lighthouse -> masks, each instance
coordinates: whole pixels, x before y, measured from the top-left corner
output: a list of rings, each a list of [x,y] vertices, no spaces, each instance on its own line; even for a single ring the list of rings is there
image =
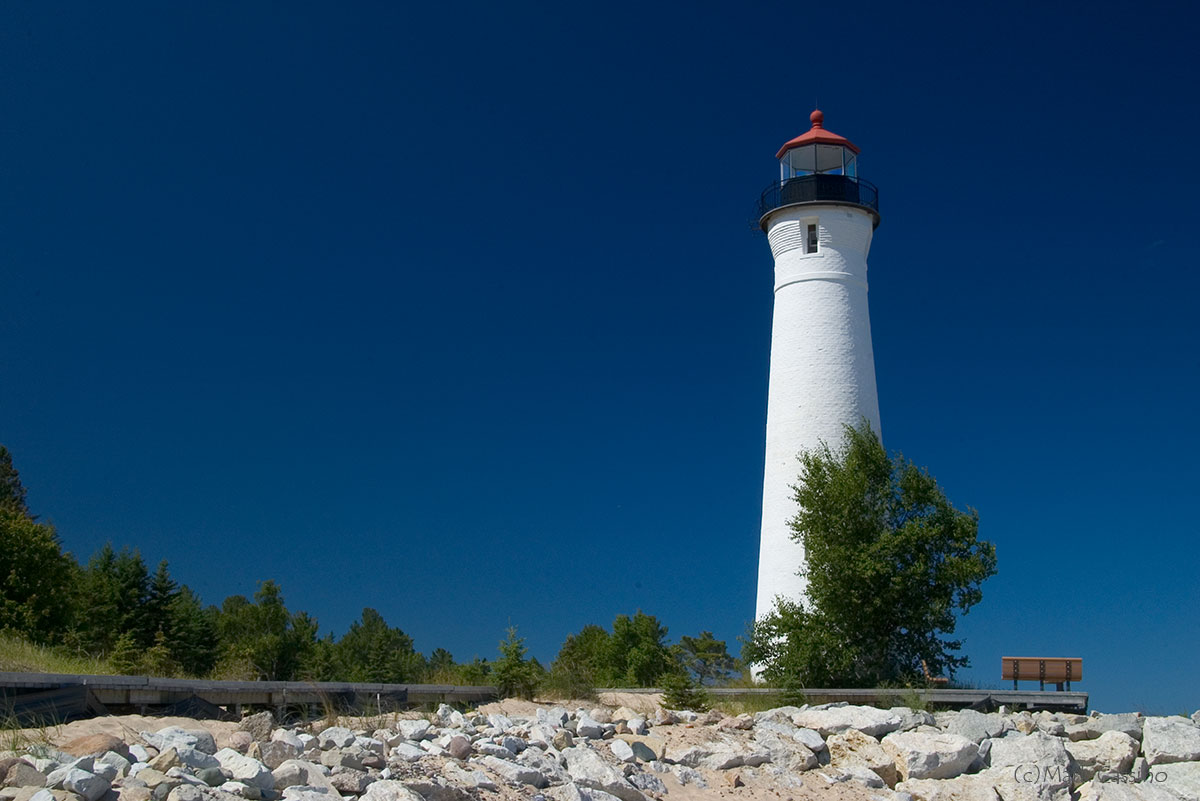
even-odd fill
[[[756,620],[771,611],[777,596],[801,602],[807,581],[798,574],[805,561],[804,547],[792,539],[789,523],[798,509],[793,497],[800,470],[797,454],[825,443],[836,449],[842,440],[845,425],[858,426],[864,418],[879,433],[880,422],[868,308],[867,259],[874,232],[880,221],[877,188],[859,176],[859,147],[824,127],[823,113],[817,109],[810,114],[811,130],[785,143],[778,153],[780,177],[763,192],[758,205],[759,225],[766,234],[774,260],[774,295]]]

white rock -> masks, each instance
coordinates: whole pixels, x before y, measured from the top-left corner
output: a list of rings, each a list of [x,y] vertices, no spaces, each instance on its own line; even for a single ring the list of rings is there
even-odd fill
[[[882,741],[881,746],[894,761],[901,780],[916,779],[939,779],[952,778],[967,771],[979,755],[979,748],[973,741],[960,735],[945,733],[931,733],[907,731],[888,734]]]
[[[1149,717],[1145,719],[1143,727],[1142,752],[1151,766],[1168,763],[1200,761],[1200,728],[1183,716]]]
[[[282,792],[282,796],[285,801],[330,801],[337,797],[327,788],[299,785],[286,787]]]
[[[1139,783],[1099,782],[1093,781],[1081,787],[1078,801],[1192,801],[1197,796],[1181,795],[1166,785]]]
[[[430,730],[431,726],[429,721],[422,719],[415,720],[400,720],[396,722],[395,727],[398,732],[407,740],[418,741],[426,739],[431,736]]]
[[[477,770],[465,770],[452,762],[447,762],[443,768],[443,776],[455,784],[470,788],[494,791],[498,790],[498,786],[481,771]]]
[[[991,768],[987,773],[999,775],[1003,781],[1023,786],[1032,785],[1048,788],[1046,792],[1069,791],[1073,783],[1073,761],[1066,749],[1063,739],[1039,731],[1026,735],[1019,735],[985,740],[988,749],[986,758]]]
[[[303,751],[305,747],[305,743],[297,732],[289,729],[279,728],[272,732],[270,740],[273,742],[281,742],[290,745],[299,751]]]
[[[325,773],[320,766],[310,762],[301,760],[288,760],[271,772],[274,779],[274,789],[283,790],[292,786],[306,786],[322,788],[338,796],[341,796],[329,781]]]
[[[428,755],[426,751],[408,742],[400,742],[392,746],[389,758],[395,761],[415,762]]]
[[[1011,720],[997,714],[986,714],[970,709],[947,713],[943,713],[936,716],[937,725],[948,733],[960,735],[979,744],[985,739],[1001,737],[1005,732],[1016,729]]]
[[[576,734],[580,737],[591,739],[601,738],[604,733],[604,729],[603,724],[595,720],[585,713],[581,713],[577,720]]]
[[[510,781],[521,784],[527,784],[539,788],[545,787],[549,783],[546,777],[539,770],[524,765],[490,756],[485,756],[480,759],[480,763],[497,774]]]
[[[317,734],[317,740],[319,747],[323,750],[330,750],[336,748],[344,748],[354,744],[356,738],[353,732],[349,729],[344,727],[335,726],[324,729]]]
[[[386,756],[387,750],[386,744],[381,740],[372,737],[360,736],[355,736],[354,745],[369,752],[375,753],[381,756]]]
[[[1121,731],[1107,729],[1098,738],[1066,742],[1065,747],[1077,764],[1081,780],[1086,781],[1092,779],[1098,772],[1113,771],[1122,774],[1128,773],[1139,751],[1139,744],[1133,737]]]
[[[562,754],[566,761],[567,772],[575,783],[585,788],[600,790],[616,796],[624,801],[646,801],[644,794],[625,779],[621,773],[602,759],[599,754],[590,748],[581,745],[566,749]]]
[[[1167,788],[1185,799],[1200,799],[1200,762],[1182,762],[1176,763],[1162,764],[1149,769],[1153,771],[1156,786]],[[1146,779],[1151,778],[1147,774]]]
[[[475,751],[482,755],[492,756],[504,760],[512,761],[516,759],[517,755],[508,749],[492,742],[484,741],[479,741],[474,744]]]
[[[847,705],[831,708],[802,710],[792,716],[792,723],[798,727],[814,729],[826,738],[853,729],[873,737],[879,737],[899,729],[903,721],[899,716],[891,712],[864,706]]]
[[[253,787],[242,782],[234,781],[228,781],[221,784],[218,789],[229,794],[254,801],[262,798],[262,791],[257,787]],[[287,788],[286,792],[295,788]],[[332,795],[326,798],[332,798]]]
[[[269,767],[258,760],[228,748],[216,752],[215,757],[223,769],[228,771],[232,779],[265,790],[271,790],[275,788],[275,779]]]
[[[178,748],[182,746],[195,749],[210,755],[215,753],[217,749],[213,735],[204,729],[186,729],[176,726],[163,728],[152,734],[148,732],[140,733],[143,739],[161,752],[172,747]]]
[[[569,781],[569,777],[561,765],[558,751],[552,755],[548,752],[536,747],[530,747],[519,755],[516,762],[539,771],[553,784]]]
[[[86,801],[97,801],[108,792],[111,786],[110,782],[106,779],[93,773],[77,768],[69,768],[62,780],[61,785],[63,789],[70,791],[81,797]]]
[[[132,761],[137,762],[148,763],[151,758],[150,754],[142,744],[134,744],[129,746],[130,756],[132,757]]]
[[[861,774],[855,774],[853,769],[860,768],[873,772],[889,787],[895,786],[897,779],[897,768],[892,756],[883,749],[878,740],[857,729],[849,729],[840,734],[831,735],[827,740],[832,768],[851,772],[856,778],[861,780]]]
[[[786,769],[794,773],[800,773],[817,767],[819,763],[818,758],[814,752],[799,741],[764,730],[756,730],[754,736],[757,746],[768,754],[772,763],[780,768]]]
[[[636,758],[630,745],[623,740],[615,739],[609,742],[608,747],[618,762],[627,762],[631,763],[636,762]]]
[[[361,797],[362,801],[424,801],[421,795],[407,787],[401,781],[391,780],[381,780],[372,783]]]
[[[502,732],[506,732],[515,726],[512,720],[503,714],[493,713],[487,716],[488,725],[493,727]]]

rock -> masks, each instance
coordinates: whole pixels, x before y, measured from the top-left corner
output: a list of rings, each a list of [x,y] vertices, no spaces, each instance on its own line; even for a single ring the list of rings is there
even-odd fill
[[[146,747],[139,744],[134,744],[129,746],[129,756],[131,761],[147,763],[155,755],[148,751]]]
[[[460,735],[455,735],[443,746],[450,755],[456,759],[466,759],[471,753],[471,742],[467,737]]]
[[[428,755],[426,751],[407,742],[402,742],[393,746],[389,757],[394,761],[398,760],[408,762],[415,762]]]
[[[875,772],[862,765],[852,765],[834,769],[831,774],[834,781],[841,782],[853,781],[868,788],[877,789],[883,789],[886,785],[882,778]]]
[[[1138,713],[1124,713],[1122,714],[1099,714],[1089,718],[1081,724],[1075,724],[1065,727],[1065,733],[1068,738],[1073,741],[1098,738],[1107,731],[1118,731],[1126,734],[1140,742],[1142,738],[1142,728],[1145,719]]]
[[[166,727],[153,734],[146,732],[141,733],[142,738],[148,743],[160,751],[173,747],[178,748],[183,746],[197,750],[209,755],[214,754],[217,750],[214,738],[207,730],[199,729],[184,729],[180,727]]]
[[[500,739],[500,745],[514,753],[519,754],[527,748],[528,744],[523,740],[517,737],[509,735],[505,736]]]
[[[639,735],[645,735],[648,731],[648,727],[644,716],[636,716],[626,721],[626,725],[631,733]]]
[[[1005,731],[1016,730],[1010,720],[997,714],[986,714],[970,709],[936,715],[937,723],[945,732],[962,736],[976,743],[980,743],[985,739],[1001,737]]]
[[[892,756],[887,753],[876,739],[855,728],[850,728],[839,734],[832,735],[826,740],[833,768],[844,771],[854,768],[864,768],[873,772],[889,787],[893,787],[897,781],[897,768]]]
[[[681,785],[694,785],[700,788],[707,788],[707,783],[699,772],[693,768],[683,765],[676,765],[671,769],[677,780]]]
[[[363,769],[363,752],[349,749],[332,749],[320,752],[320,764],[329,768],[345,767],[353,769]]]
[[[104,771],[102,775],[112,781],[117,777],[123,778],[128,775],[131,768],[131,762],[123,755],[115,751],[108,751],[95,758],[94,763],[97,768]]]
[[[1028,801],[1071,801],[1069,788],[1035,780],[1021,781],[1014,779],[1012,767],[998,770],[993,769],[977,774],[965,774],[949,779],[913,779],[899,783],[896,788],[898,793],[906,793],[919,801]]]
[[[636,762],[637,758],[630,744],[624,740],[620,739],[614,739],[609,742],[608,747],[618,762]]]
[[[395,727],[397,731],[404,739],[414,741],[420,741],[430,737],[430,724],[428,720],[419,719],[417,720],[400,720],[396,722]]]
[[[279,742],[293,747],[298,752],[302,752],[304,748],[304,742],[298,733],[288,729],[278,728],[273,731],[270,738],[270,742]]]
[[[905,707],[894,707],[888,710],[901,718],[901,725],[898,731],[907,731],[915,729],[920,726],[935,726],[936,722],[934,717],[931,713],[921,710],[916,710]]]
[[[554,748],[560,751],[564,750],[573,746],[574,742],[574,738],[570,732],[564,729],[560,729],[552,736],[551,743]]]
[[[264,763],[240,753],[232,749],[227,748],[219,751],[214,755],[224,770],[228,771],[232,779],[265,790],[271,790],[275,788],[275,780],[271,771]]]
[[[152,795],[150,789],[144,786],[124,786],[119,790],[118,801],[151,801]],[[14,799],[14,801],[21,801],[21,799]]]
[[[1091,780],[1097,773],[1108,771],[1124,774],[1128,773],[1139,751],[1139,744],[1134,738],[1122,731],[1114,730],[1106,730],[1098,738],[1065,742],[1065,748],[1078,765],[1079,778],[1083,781]]]
[[[330,801],[335,798],[332,791],[324,788],[299,785],[288,787],[282,791],[282,796],[285,801]]]
[[[180,783],[179,780],[169,777],[164,773],[152,768],[147,768],[138,772],[136,777],[139,781],[152,790],[162,784],[169,784],[173,787]]]
[[[716,724],[716,728],[723,730],[749,730],[753,728],[754,722],[750,716],[746,715],[740,715],[736,717],[724,717]]]
[[[690,767],[697,767],[716,753],[715,749],[712,744],[694,744],[684,743],[669,748],[662,758],[666,763],[680,764]]]
[[[620,706],[611,713],[610,722],[625,721],[627,722],[635,718],[640,717],[639,713],[626,706]]]
[[[566,724],[569,719],[569,713],[564,709],[560,707],[554,707],[550,709],[539,707],[536,711],[536,718],[538,722],[548,724],[556,727],[560,727]]]
[[[755,743],[768,754],[772,763],[780,768],[796,773],[800,773],[818,767],[819,760],[814,752],[798,741],[764,730],[755,731]]]
[[[3,778],[3,787],[44,787],[47,782],[47,776],[23,760],[17,760],[8,769]]]
[[[489,756],[483,756],[480,761],[484,766],[506,779],[519,784],[527,784],[539,788],[546,787],[549,783],[546,777],[539,771],[533,768],[513,762]]]
[[[577,720],[576,733],[579,737],[590,739],[597,739],[603,737],[604,733],[603,725],[585,713],[579,716]]]
[[[508,749],[500,745],[491,742],[481,741],[474,744],[475,751],[482,755],[493,756],[500,759],[511,761],[516,759],[517,755]]]
[[[498,786],[481,771],[475,770],[464,770],[454,763],[447,763],[443,768],[443,776],[454,783],[468,788],[494,791],[498,790]]]
[[[776,735],[782,738],[794,740],[802,744],[812,752],[817,753],[826,750],[826,743],[819,733],[813,729],[797,727],[789,722],[783,722],[771,720],[763,720],[755,724],[755,730],[756,739],[760,733],[767,733]]]
[[[261,744],[260,749],[260,759],[269,769],[273,770],[287,760],[300,758],[301,750],[295,743],[286,740],[272,739]]]
[[[1071,789],[1074,766],[1073,761],[1065,747],[1063,739],[1039,731],[1031,734],[989,739],[984,743],[988,744],[987,760],[991,769],[986,773],[999,775],[1004,782],[1014,782],[1020,785],[1035,785],[1046,788],[1051,792]]]
[[[1142,752],[1151,766],[1170,763],[1200,761],[1200,728],[1183,716],[1149,717],[1145,719],[1143,727]]]
[[[173,747],[179,761],[183,765],[193,769],[200,769],[219,766],[219,761],[209,752],[181,744]]]
[[[257,743],[249,732],[241,731],[235,731],[228,734],[226,740],[225,747],[231,748],[241,753],[246,753],[253,747],[257,747]]]
[[[322,788],[339,795],[325,774],[318,765],[302,760],[288,760],[272,771],[275,790],[282,790],[294,786],[306,786]]]
[[[330,775],[329,781],[341,794],[362,795],[375,779],[368,772],[347,769]]]
[[[355,740],[355,735],[349,728],[335,726],[322,730],[317,736],[317,741],[321,750],[328,750],[348,747],[354,744]]]
[[[629,743],[635,754],[639,759],[646,762],[660,760],[664,757],[666,748],[666,741],[662,738],[651,735],[633,735],[618,735],[613,739],[619,739]]]
[[[637,788],[645,792],[653,793],[659,795],[666,794],[668,790],[665,784],[654,773],[636,772],[628,776],[627,780]]]
[[[218,768],[203,769],[197,772],[196,776],[207,785],[211,787],[218,787],[226,783],[227,778],[223,772]]]
[[[662,708],[657,708],[654,714],[654,726],[672,725],[678,723],[679,719],[672,711]]]
[[[947,733],[933,733],[909,731],[893,733],[885,736],[881,744],[882,748],[894,760],[900,780],[917,779],[939,779],[952,778],[966,772],[979,755],[979,748],[974,742],[964,736]]]
[[[152,759],[148,763],[150,768],[164,773],[171,768],[183,764],[175,748],[168,748]]]
[[[1200,799],[1200,762],[1182,762],[1158,765],[1153,768],[1155,784],[1170,790],[1185,799]],[[1143,780],[1150,778],[1148,774],[1143,776]]]
[[[1190,801],[1196,796],[1179,795],[1164,785],[1091,782],[1080,788],[1079,801]]]
[[[170,791],[167,797],[167,801],[202,801],[203,796],[201,790],[196,786],[189,784],[183,784]]]
[[[127,758],[131,755],[129,748],[123,740],[111,735],[99,733],[72,739],[60,748],[61,750],[75,757],[96,756],[108,752],[115,752]]]
[[[248,799],[248,801],[258,801],[263,798],[263,793],[260,788],[248,785],[244,783],[235,781],[228,781],[221,784],[218,788],[223,792],[241,798]]]
[[[237,730],[249,733],[254,741],[264,742],[269,740],[275,725],[274,717],[270,711],[264,711],[242,718]]]
[[[627,780],[622,774],[603,760],[595,751],[585,746],[576,746],[561,752],[566,761],[566,769],[574,783],[586,788],[600,790],[611,794],[625,801],[646,801],[644,794]]]
[[[530,747],[517,758],[516,763],[539,770],[553,784],[569,781],[569,777],[563,768],[557,754],[552,755],[536,747]]]
[[[814,729],[824,737],[845,732],[852,729],[873,737],[879,737],[899,729],[903,722],[900,716],[890,712],[863,706],[846,705],[832,708],[804,710],[793,715],[791,722],[798,727]]]
[[[70,767],[62,780],[62,788],[76,794],[86,801],[97,801],[110,790],[111,786],[109,781],[88,771]]]

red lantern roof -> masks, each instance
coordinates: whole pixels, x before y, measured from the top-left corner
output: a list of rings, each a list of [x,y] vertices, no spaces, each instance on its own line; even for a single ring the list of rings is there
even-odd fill
[[[823,125],[823,113],[819,109],[813,111],[810,116],[812,126],[809,131],[785,143],[777,154],[776,158],[782,158],[785,152],[795,147],[811,144],[828,144],[842,146],[858,154],[860,149],[845,138],[825,129]]]

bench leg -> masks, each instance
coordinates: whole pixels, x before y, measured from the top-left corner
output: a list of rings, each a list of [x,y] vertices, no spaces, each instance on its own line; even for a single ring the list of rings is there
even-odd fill
[[[1056,684],[1056,688],[1058,692],[1062,692],[1063,690],[1064,685],[1061,681]]]

